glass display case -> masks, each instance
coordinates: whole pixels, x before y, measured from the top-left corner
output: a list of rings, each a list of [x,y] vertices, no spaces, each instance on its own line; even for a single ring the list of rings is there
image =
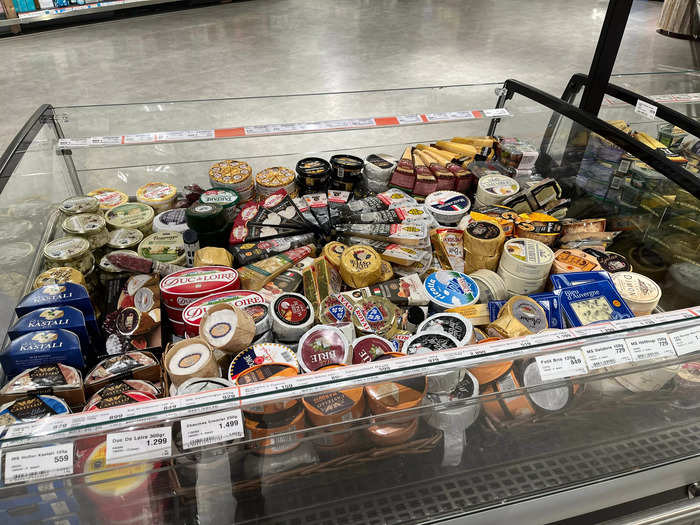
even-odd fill
[[[154,181],[170,184],[182,195],[192,183],[207,189],[211,165],[229,158],[247,162],[255,173],[272,166],[294,167],[302,158],[346,154],[364,159],[377,152],[399,159],[408,147],[454,138],[502,137],[475,155],[465,167],[477,178],[505,174],[542,199],[532,187],[561,188],[555,199],[526,212],[551,212],[551,223],[605,224],[603,228],[556,240],[570,250],[589,248],[616,255],[661,292],[652,303],[629,299],[600,266],[589,268],[615,295],[608,307],[591,295],[578,302],[549,291],[562,305],[546,310],[534,299],[515,294],[541,327],[512,331],[519,322],[511,301],[489,314],[486,302],[455,310],[468,320],[459,339],[451,329],[418,332],[436,340],[414,342],[407,313],[401,340],[377,337],[366,351],[372,359],[353,358],[363,347],[350,335],[344,345],[345,357],[327,368],[310,367],[304,344],[314,320],[277,348],[278,354],[235,368],[240,350],[206,354],[208,371],[187,377],[201,382],[183,390],[185,377],[170,365],[179,349],[195,340],[177,337],[160,282],[163,315],[156,337],[130,349],[131,361],[110,376],[116,382],[150,382],[159,386],[155,394],[138,398],[131,390],[119,390],[130,402],[91,406],[90,399],[111,371],[91,361],[97,354],[115,357],[92,333],[80,381],[59,369],[64,385],[46,388],[29,373],[28,411],[54,397],[67,407],[62,414],[38,418],[16,411],[6,389],[0,392],[0,448],[2,452],[0,514],[11,523],[367,523],[554,522],[696,483],[699,465],[700,304],[698,232],[700,186],[695,165],[695,102],[657,107],[656,119],[615,101],[603,107],[600,120],[577,109],[565,93],[563,100],[511,79],[505,83],[392,90],[104,106],[39,108],[0,160],[3,189],[0,197],[2,284],[4,358],[18,331],[14,309],[32,313],[25,298],[48,263],[44,246],[66,235],[60,204],[69,197],[107,187],[135,201],[139,187]],[[109,300],[112,277],[96,264],[83,276],[101,327],[115,307]],[[683,139],[659,149],[635,130],[658,139],[665,123],[683,127]],[[522,168],[510,153],[516,137],[537,152],[534,170]],[[425,283],[399,299],[406,311],[421,305]],[[438,270],[450,268],[437,259],[420,271],[425,282]],[[658,95],[653,78],[637,78],[646,95]],[[342,236],[339,227],[319,241],[319,249]],[[479,197],[478,186],[465,190],[476,210]],[[122,295],[134,281],[122,268]],[[689,86],[669,78],[662,89]],[[364,198],[367,190],[357,187],[353,201]],[[556,286],[546,270],[546,287]],[[159,287],[144,279],[140,287]]]

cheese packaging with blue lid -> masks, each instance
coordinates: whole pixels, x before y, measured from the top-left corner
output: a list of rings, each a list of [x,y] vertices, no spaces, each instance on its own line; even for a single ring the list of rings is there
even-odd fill
[[[85,318],[82,312],[76,308],[71,306],[65,306],[61,307],[52,307],[36,309],[24,315],[18,319],[7,332],[11,340],[28,333],[45,330],[51,330],[59,328],[67,330],[76,334],[80,340],[81,348],[87,349],[89,344],[89,337],[85,322]]]
[[[608,281],[612,283],[611,275],[606,271],[602,270],[597,271],[590,271],[574,272],[550,275],[550,279],[554,290],[600,281]]]
[[[0,364],[8,377],[13,377],[27,369],[46,364],[60,363],[80,369],[84,368],[85,364],[78,336],[72,332],[62,329],[54,329],[27,333],[11,341],[0,354]]]
[[[14,310],[18,316],[22,316],[36,309],[41,308],[71,306],[76,308],[83,313],[88,330],[93,333],[99,333],[94,311],[91,300],[85,287],[71,282],[67,282],[60,284],[55,284],[45,285],[30,292],[20,300]]]
[[[465,274],[460,272],[447,270],[440,270],[429,275],[424,282],[424,287],[430,299],[430,305],[438,311],[453,307],[464,306],[477,303],[479,295],[479,289],[475,281]]]
[[[548,325],[549,328],[556,329],[564,329],[565,326],[559,297],[553,293],[548,292],[527,295],[532,299],[536,301],[545,311]],[[496,320],[501,309],[507,301],[489,301],[488,306],[490,323]]]
[[[573,327],[591,324],[598,322],[616,320],[635,317],[633,313],[612,283],[608,281],[600,281],[559,289],[553,292],[559,297],[568,324]]]

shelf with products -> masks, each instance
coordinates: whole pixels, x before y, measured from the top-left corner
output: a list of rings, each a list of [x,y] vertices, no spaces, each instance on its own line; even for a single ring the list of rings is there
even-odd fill
[[[566,271],[579,258],[592,263],[618,236],[619,209],[593,216],[585,186],[567,185],[582,163],[576,156],[561,156],[575,122],[586,127],[585,141],[600,150],[610,140],[672,177],[679,175],[673,165],[644,145],[552,97],[516,92],[521,83],[504,84],[517,94],[493,124],[500,139],[486,136],[490,119],[482,118],[495,103],[494,85],[270,98],[82,108],[46,108],[22,132],[2,160],[9,178],[1,195],[12,243],[31,243],[24,258],[12,259],[15,285],[5,307],[19,309],[1,357],[10,381],[4,390],[2,510],[14,512],[49,480],[57,478],[65,510],[94,522],[115,511],[120,519],[158,520],[181,513],[204,520],[235,512],[237,521],[327,520],[305,499],[311,495],[336,518],[358,512],[357,500],[371,500],[364,510],[384,520],[438,519],[577,488],[676,460],[688,466],[694,451],[668,439],[692,436],[694,365],[698,348],[697,295],[665,314],[656,305],[668,294],[651,280],[629,273],[636,283],[651,283],[649,297],[616,284],[616,275],[593,267],[586,275]],[[347,120],[346,116],[437,115],[449,117],[438,121],[344,130],[270,129],[271,136],[200,139],[179,135],[173,141],[110,146],[96,142],[66,149],[66,140],[184,129],[229,129],[235,126]],[[516,182],[529,191],[511,196],[516,210],[492,209],[504,203],[483,181],[490,179],[506,190]],[[168,268],[187,264],[184,228],[197,231],[202,250],[193,253],[196,269]],[[552,110],[562,115],[548,150],[538,150]],[[538,260],[521,261],[502,248],[519,244],[535,249]],[[35,341],[26,347],[45,367],[34,369],[19,357],[22,336]],[[642,446],[664,440],[668,447],[630,456],[614,451]],[[135,249],[144,257],[106,257],[105,241],[113,248]],[[420,486],[432,495],[451,490],[450,500],[426,506]],[[383,487],[407,487],[389,506],[376,481]],[[571,195],[546,219],[527,216]],[[301,181],[319,197],[292,201],[288,194],[303,195]],[[561,238],[559,226],[582,227],[574,239]],[[461,189],[447,207],[436,196]],[[406,515],[418,500],[428,515]],[[60,337],[62,363],[50,362]],[[316,190],[328,176],[336,191]],[[256,205],[249,194],[251,180],[262,202]],[[598,249],[579,257],[574,250],[589,248],[592,240]],[[56,319],[78,335],[58,333]],[[503,482],[503,469],[511,470],[516,484]],[[238,249],[245,239],[257,244],[251,251]],[[586,246],[560,247],[560,242],[587,242]],[[43,272],[63,263],[76,268]],[[371,185],[385,200],[367,195]],[[525,164],[536,159],[535,176]],[[539,221],[558,231],[541,231]]]

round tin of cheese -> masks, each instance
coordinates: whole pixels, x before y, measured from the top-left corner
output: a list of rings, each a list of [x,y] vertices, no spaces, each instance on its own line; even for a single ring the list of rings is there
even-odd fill
[[[318,325],[307,331],[301,338],[298,345],[297,356],[300,365],[303,370],[307,372],[311,372],[319,369],[325,366],[337,364],[346,364],[351,362],[351,352],[348,342],[340,330],[331,326],[323,325]]]
[[[155,395],[148,392],[132,390],[117,392],[105,396],[99,395],[93,395],[83,410],[83,412],[88,412],[100,409],[108,408],[142,402],[156,399]]]
[[[170,231],[184,233],[188,228],[186,217],[186,209],[181,208],[165,210],[164,211],[155,216],[153,222],[153,231],[156,232]]]
[[[296,165],[296,171],[299,176],[299,182],[306,191],[303,193],[313,193],[317,191],[324,191],[331,171],[331,166],[329,162],[321,158],[308,157],[300,160]]]
[[[52,241],[45,245],[44,250],[44,254],[47,268],[62,267],[69,267],[77,269],[84,275],[91,271],[95,261],[93,256],[90,252],[90,244],[88,240],[80,237],[64,237],[59,239]],[[4,252],[13,257],[16,251],[18,257],[24,257],[25,251],[34,248],[28,243],[10,243],[15,244],[27,245],[29,248],[23,246],[15,247],[11,247],[6,243],[3,254]]]
[[[99,213],[84,213],[70,216],[64,219],[62,224],[62,228],[67,235],[79,236],[88,240],[92,250],[100,248],[109,242],[109,234],[108,234],[104,217]]]
[[[425,197],[425,204],[438,222],[442,224],[447,224],[451,225],[456,224],[470,211],[471,203],[467,196],[459,192],[448,190],[434,191]]]
[[[240,200],[239,195],[233,190],[229,188],[212,188],[201,194],[199,199],[201,203],[209,204],[214,203],[222,206],[231,219],[233,218],[229,212],[235,209]]]
[[[250,345],[255,335],[255,323],[251,315],[242,309],[229,303],[219,303],[208,309],[201,319],[199,330],[200,337],[207,341],[211,347],[235,355]]]
[[[185,264],[185,249],[182,234],[170,231],[166,231],[151,234],[147,237],[139,244],[137,252],[139,256],[151,259],[156,261],[179,265]]]
[[[193,377],[220,377],[220,372],[219,367],[214,357],[213,352],[209,345],[203,338],[197,337],[177,342],[171,346],[164,356],[163,360],[164,366],[173,383],[180,386],[184,381]]]
[[[270,330],[271,326],[271,317],[269,313],[269,306],[266,304],[251,304],[253,305],[244,306],[243,309],[246,312],[252,317],[255,324],[255,335],[256,337]]]
[[[252,186],[252,170],[249,164],[242,161],[228,160],[215,163],[209,170],[209,178],[212,186],[230,188],[238,192],[242,200],[244,200],[242,193]]]
[[[565,386],[554,387],[544,390],[537,390],[526,393],[530,401],[535,407],[547,412],[555,412],[566,408],[573,399],[575,391],[571,385]],[[534,360],[528,363],[525,367],[522,374],[524,387],[528,387],[537,386],[543,383],[537,364]]]
[[[548,275],[554,261],[554,254],[550,248],[541,242],[532,239],[514,238],[505,242],[499,266],[509,273],[518,277],[530,280],[535,280],[544,278]]]
[[[480,291],[478,303],[487,304],[491,301],[507,300],[508,296],[507,288],[502,277],[495,272],[484,269],[480,269],[468,275],[477,283]]]
[[[272,328],[275,334],[280,341],[297,341],[314,324],[314,309],[310,301],[303,295],[296,293],[284,293],[277,296],[271,304]]]
[[[520,191],[520,185],[513,179],[504,175],[495,174],[481,177],[478,182],[476,194],[476,198],[482,203],[486,205],[498,204],[508,197],[514,195]]]
[[[375,333],[381,335],[386,334],[396,326],[398,315],[398,308],[386,298],[377,296],[373,296],[360,299],[356,304],[352,316],[352,321],[355,326],[356,330],[362,333]]]
[[[240,282],[238,272],[232,268],[221,266],[205,266],[185,269],[170,274],[161,280],[160,286],[162,299],[166,306],[174,308],[184,308],[196,300],[218,292],[240,289]]]
[[[575,249],[560,249],[554,254],[555,258],[553,263],[552,272],[557,274],[575,272],[600,270],[602,269],[596,257],[581,250]]]
[[[350,322],[352,318],[352,311],[355,307],[348,300],[341,296],[333,294],[323,299],[320,304],[318,313],[319,321],[324,324],[340,322]]]
[[[410,355],[442,350],[447,349],[456,348],[459,344],[458,340],[448,333],[428,332],[415,334],[406,341],[402,348],[402,352]]]
[[[149,234],[152,229],[152,223],[155,215],[152,207],[142,203],[126,203],[110,208],[105,214],[105,219],[108,225],[111,229],[128,228],[134,228],[139,230],[145,235]]]
[[[290,433],[305,429],[305,413],[302,403],[297,403],[280,413],[256,415],[244,411],[244,424],[247,437],[252,440],[262,440],[253,444],[252,451],[257,454],[266,455],[280,454],[297,448],[303,441],[295,435]]]
[[[242,386],[259,382],[291,377],[298,375],[298,368],[292,365],[285,363],[264,363],[259,365],[255,365],[242,371],[234,380],[237,385]],[[298,400],[294,399],[281,399],[266,402],[262,405],[251,405],[244,408],[244,413],[257,414],[273,414],[287,410],[299,404]],[[245,390],[241,393],[245,396]]]
[[[508,300],[504,306],[500,309],[498,316],[493,322],[488,325],[486,331],[489,336],[504,338],[508,338],[519,337],[540,332],[548,328],[547,317],[546,312],[536,301],[529,297],[521,295],[516,295]]]
[[[322,251],[323,255],[333,267],[339,268],[342,255],[348,246],[340,242],[336,241],[332,241],[324,246]]]
[[[419,406],[425,396],[427,389],[427,381],[425,376],[420,376],[370,385],[365,387],[371,413],[376,415],[386,413],[399,411]],[[391,359],[404,356],[404,354],[388,353],[376,358],[377,362],[385,359]]]
[[[292,194],[295,190],[296,173],[290,169],[285,167],[271,167],[258,172],[255,176],[256,191],[263,196],[268,196],[281,189],[285,189],[288,194]]]
[[[85,287],[86,286],[83,274],[74,268],[68,267],[55,267],[41,273],[34,281],[33,286],[35,289],[48,284],[62,284],[66,282],[76,283]]]
[[[143,240],[143,234],[139,229],[121,228],[109,232],[109,237],[107,242],[107,246],[118,250],[135,249],[137,248],[139,243]]]
[[[370,425],[367,430],[371,441],[378,446],[395,446],[406,442],[414,437],[418,429],[418,418],[414,418],[407,422],[397,422],[389,421],[385,423]]]
[[[417,328],[416,333],[426,332],[445,333],[453,337],[459,345],[466,345],[474,343],[474,333],[471,321],[462,315],[455,313],[440,313],[432,316],[421,323]]]
[[[234,386],[233,382],[226,379],[213,377],[211,378],[193,378],[189,379],[180,385],[177,389],[177,395],[182,395],[202,392],[227,388]]]
[[[252,305],[265,305],[265,299],[260,293],[247,290],[230,290],[227,291],[208,294],[201,298],[193,301],[187,305],[181,315],[181,317],[187,327],[187,332],[191,335],[197,335],[199,330],[199,325],[202,317],[208,309],[217,304],[228,303],[244,309]],[[270,321],[267,322],[269,327]]]
[[[374,248],[366,245],[355,245],[345,249],[340,258],[340,274],[346,284],[352,288],[360,288],[374,284],[380,281],[382,277],[381,258]]]
[[[314,425],[319,426],[349,421],[356,419],[363,416],[365,407],[364,392],[364,388],[360,386],[358,387],[348,388],[340,391],[323,393],[303,398],[303,404],[311,421]],[[341,367],[344,365],[330,365],[323,368],[324,370]],[[340,441],[345,441],[346,436],[340,436]],[[334,427],[334,431],[339,430],[339,427]],[[333,443],[324,443],[330,445]]]
[[[136,195],[137,201],[151,206],[155,212],[161,212],[171,207],[176,197],[177,191],[176,187],[171,184],[163,182],[150,182],[137,189]]]
[[[463,240],[464,248],[469,254],[484,256],[499,256],[505,240],[505,234],[502,228],[496,223],[487,221],[473,221],[468,224],[465,231]]]
[[[661,288],[652,280],[645,276],[632,272],[616,272],[611,275],[614,284],[620,295],[630,308],[635,315],[646,315],[651,314],[658,304],[662,294]]]
[[[115,189],[109,188],[100,188],[88,193],[88,196],[96,198],[98,200],[100,209],[106,211],[126,203],[128,202],[128,196],[124,193]]]
[[[262,343],[254,344],[233,358],[228,371],[228,376],[230,380],[235,381],[240,374],[254,366],[273,363],[279,363],[289,365],[298,370],[299,366],[297,358],[294,353],[288,346],[276,343],[268,342]]]
[[[391,342],[384,338],[376,335],[366,335],[355,340],[352,345],[353,354],[352,357],[352,363],[357,364],[370,362],[382,355],[395,352],[395,349]]]
[[[186,220],[188,227],[200,233],[217,231],[226,226],[227,221],[227,217],[222,206],[215,203],[204,203],[196,202],[186,209]]]
[[[547,280],[547,276],[537,279],[524,278],[513,274],[504,269],[503,267],[499,266],[497,273],[503,280],[507,291],[507,296],[520,295],[527,295],[541,292],[544,290]]]
[[[85,213],[100,213],[100,202],[96,197],[81,195],[67,198],[59,204],[59,210],[66,215],[73,215]]]
[[[479,289],[476,283],[464,273],[448,270],[440,270],[429,275],[425,280],[423,284],[426,291],[430,298],[431,305],[435,310],[440,311],[450,308],[461,306],[466,306],[478,302],[479,296]]]

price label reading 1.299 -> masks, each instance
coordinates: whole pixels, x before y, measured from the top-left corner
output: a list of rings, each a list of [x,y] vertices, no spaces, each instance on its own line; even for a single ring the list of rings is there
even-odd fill
[[[109,465],[130,461],[162,458],[170,456],[172,452],[172,427],[162,427],[107,434],[106,461]]]

